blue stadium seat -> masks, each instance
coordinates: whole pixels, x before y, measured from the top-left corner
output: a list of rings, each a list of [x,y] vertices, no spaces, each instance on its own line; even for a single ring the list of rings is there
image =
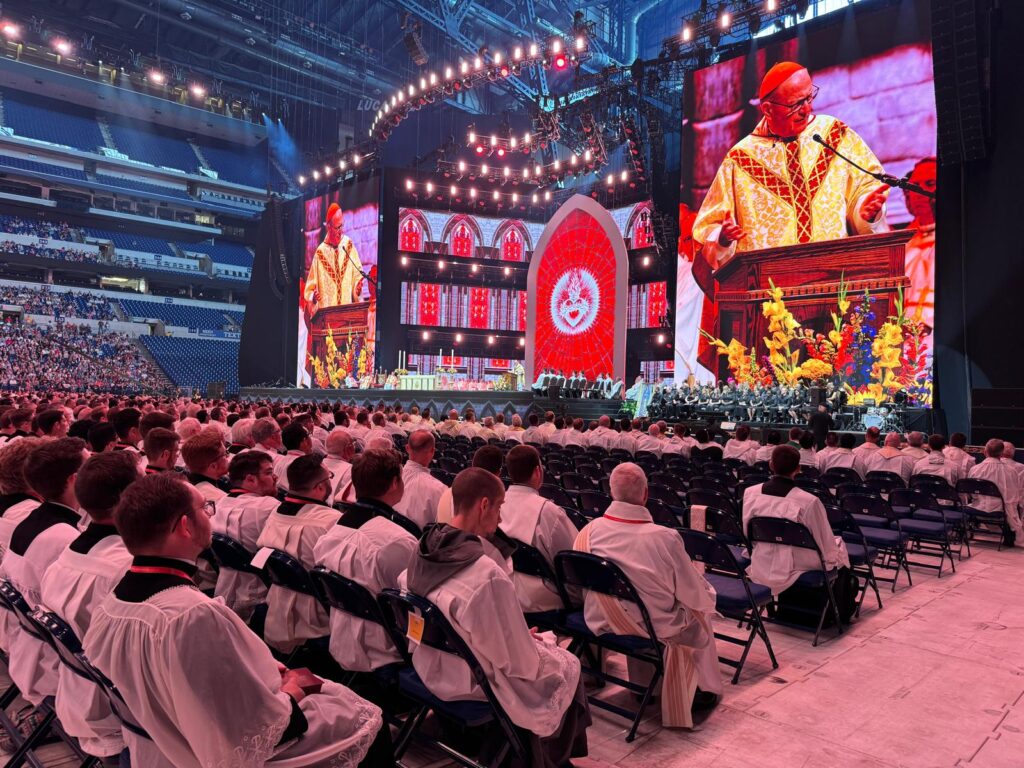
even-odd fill
[[[99,183],[147,194],[153,194],[185,200],[192,200],[191,196],[183,190],[155,183],[145,182],[97,173],[95,181]]]
[[[84,171],[51,164],[9,156],[0,156],[0,166],[27,171],[37,174],[42,174],[77,180],[86,181],[87,177]]]
[[[131,233],[119,232],[90,227],[83,230],[87,236],[98,239],[109,240],[114,244],[115,249],[172,256],[176,255],[167,241],[157,238]]]
[[[237,342],[158,336],[141,336],[141,341],[175,386],[204,391],[210,382],[226,381],[226,393],[236,394],[239,388],[238,377],[238,351],[240,346]]]
[[[154,125],[129,122],[112,122],[108,125],[117,149],[135,160],[153,165],[171,168],[194,174],[200,166],[199,158],[184,137],[172,136],[165,132],[160,132]]]
[[[130,317],[153,318],[163,321],[165,324],[199,329],[222,330],[229,324],[224,310],[173,303],[156,302],[133,299],[121,299],[119,302],[126,315]],[[236,324],[240,324],[243,312],[231,311],[231,318]]]
[[[95,116],[90,110],[66,101],[58,101],[21,92],[4,89],[3,94],[5,124],[20,136],[71,147],[96,154],[105,143]]]
[[[178,248],[184,251],[209,256],[214,263],[242,267],[251,269],[253,264],[253,254],[250,249],[237,243],[225,242],[214,243],[208,242],[193,243],[177,242]]]
[[[220,179],[254,188],[265,189],[268,183],[268,166],[273,184],[284,182],[268,162],[266,142],[255,147],[240,147],[223,144],[205,143],[197,142],[203,154],[212,168],[217,171]]]

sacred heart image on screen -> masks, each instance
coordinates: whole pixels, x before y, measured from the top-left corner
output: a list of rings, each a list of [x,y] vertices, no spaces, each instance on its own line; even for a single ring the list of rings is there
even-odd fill
[[[596,280],[591,272],[578,268],[570,268],[558,278],[551,295],[551,319],[556,328],[567,335],[573,335],[584,332],[591,327],[598,314],[600,307],[600,292]]]

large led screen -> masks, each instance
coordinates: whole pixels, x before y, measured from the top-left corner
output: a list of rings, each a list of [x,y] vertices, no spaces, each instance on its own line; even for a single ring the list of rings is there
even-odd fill
[[[375,354],[377,290],[379,180],[371,179],[352,185],[338,188],[305,200],[298,325],[297,382],[299,386],[338,388],[357,385],[361,378],[373,375]]]
[[[679,381],[731,381],[752,386],[830,385],[845,391],[853,403],[884,403],[905,391],[910,405],[931,405],[934,301],[935,200],[886,186],[835,155],[822,141],[868,170],[906,178],[933,193],[936,185],[936,112],[926,3],[904,0],[901,7],[882,13],[849,14],[839,24],[765,46],[690,74],[684,86],[677,285],[675,378]],[[781,62],[794,62],[806,70],[776,69],[783,77],[776,89],[759,99],[764,76]]]

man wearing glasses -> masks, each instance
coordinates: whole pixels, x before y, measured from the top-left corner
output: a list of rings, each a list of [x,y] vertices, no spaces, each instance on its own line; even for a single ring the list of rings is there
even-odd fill
[[[861,166],[876,173],[884,170],[868,146],[853,130],[835,117],[813,114],[813,103],[818,91],[805,67],[793,62],[781,62],[772,67],[762,81],[759,93],[762,118],[754,130],[728,152],[718,171],[694,223],[693,236],[703,247],[703,254],[715,269],[739,252],[888,231],[884,205],[890,188],[842,161],[813,140],[816,135]]]

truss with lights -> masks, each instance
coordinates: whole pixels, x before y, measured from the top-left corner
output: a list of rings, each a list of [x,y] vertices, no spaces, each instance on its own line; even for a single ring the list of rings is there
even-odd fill
[[[483,84],[498,82],[531,66],[539,66],[559,71],[575,65],[589,57],[589,44],[586,36],[580,35],[568,43],[561,38],[555,38],[544,44],[534,43],[516,45],[506,54],[501,52],[487,53],[483,51],[471,60],[461,60],[458,64],[444,67],[440,75],[436,72],[425,74],[387,98],[377,113],[369,131],[369,136],[381,141],[386,140],[393,129],[403,121],[411,112],[453,95],[457,92]]]

